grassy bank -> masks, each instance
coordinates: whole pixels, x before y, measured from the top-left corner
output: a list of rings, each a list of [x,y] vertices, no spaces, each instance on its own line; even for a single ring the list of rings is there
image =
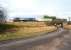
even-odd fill
[[[41,27],[40,24],[42,23],[35,23],[35,24],[28,22],[27,24],[25,23],[16,23],[12,24],[14,23],[9,23],[8,26],[4,26],[7,27],[11,27],[12,26],[14,27],[10,28],[3,32],[1,32],[0,37],[0,41],[5,40],[14,39],[23,38],[34,37],[39,36],[44,34],[46,34],[41,32],[51,32],[57,29],[53,26],[47,26],[44,24],[43,23]],[[28,23],[29,23],[29,24],[28,25]],[[10,24],[10,25],[9,26],[9,24]],[[38,26],[38,24],[39,24],[39,25]]]

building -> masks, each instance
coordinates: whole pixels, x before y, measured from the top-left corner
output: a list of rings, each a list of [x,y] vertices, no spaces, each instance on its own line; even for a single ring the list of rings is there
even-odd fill
[[[51,21],[55,18],[56,19],[55,17],[49,17],[45,18],[41,17],[36,19],[38,21]]]
[[[36,21],[36,19],[34,18],[26,18],[22,19],[22,21]]]

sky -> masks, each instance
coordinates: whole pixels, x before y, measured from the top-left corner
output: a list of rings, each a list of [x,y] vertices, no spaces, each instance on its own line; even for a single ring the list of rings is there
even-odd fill
[[[71,17],[71,0],[0,0],[0,5],[6,9],[8,14],[8,17],[16,17],[14,16],[20,17],[18,16],[22,17],[22,16],[26,17],[30,17],[34,16],[32,17],[43,15],[56,16],[59,18],[66,18]]]

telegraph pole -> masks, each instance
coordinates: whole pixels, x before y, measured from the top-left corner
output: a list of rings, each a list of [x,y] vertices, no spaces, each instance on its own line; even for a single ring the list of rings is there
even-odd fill
[[[70,21],[70,17],[68,17],[69,19],[69,23]]]
[[[70,19],[71,21],[71,17],[68,17],[69,21],[68,24],[71,24]]]

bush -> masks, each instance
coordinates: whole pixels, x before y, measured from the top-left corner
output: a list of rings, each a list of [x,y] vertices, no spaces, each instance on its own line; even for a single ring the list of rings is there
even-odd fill
[[[16,28],[18,26],[7,24],[0,24],[0,32],[5,32],[5,30],[12,29],[12,28]]]

